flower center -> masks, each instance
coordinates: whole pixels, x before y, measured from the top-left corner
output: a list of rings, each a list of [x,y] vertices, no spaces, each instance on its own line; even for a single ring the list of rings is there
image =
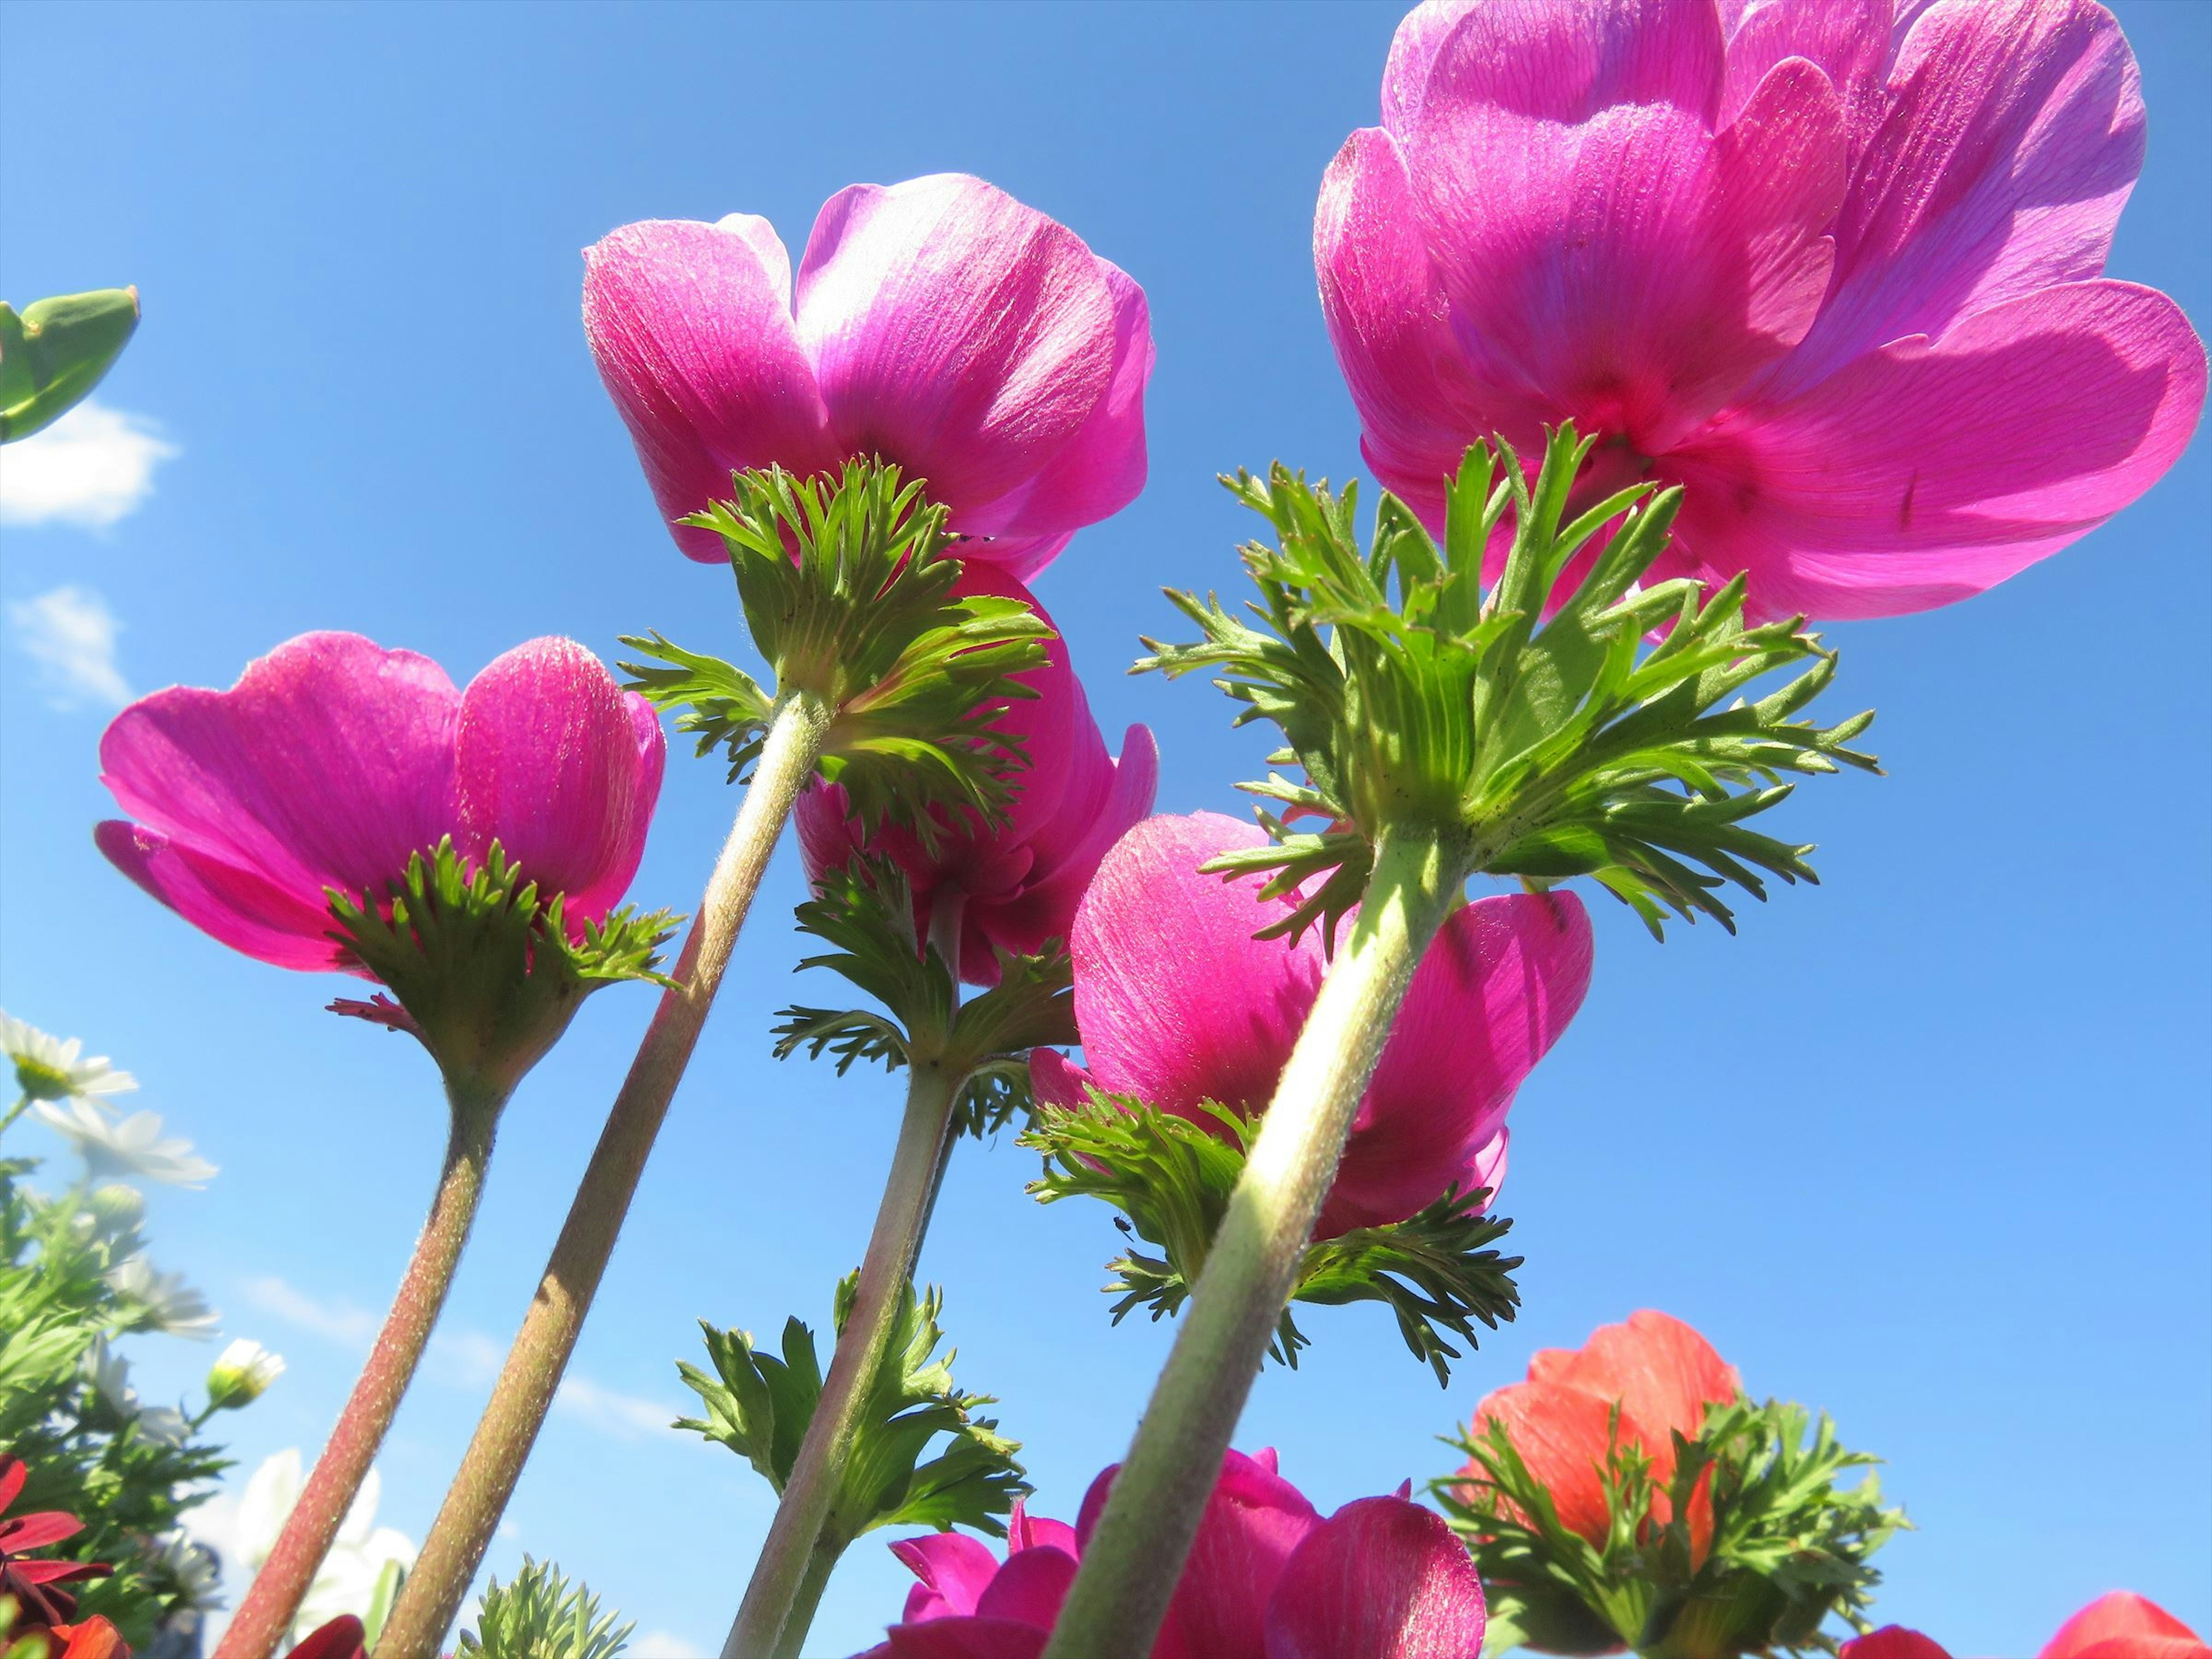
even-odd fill
[[[70,1073],[29,1056],[13,1055],[16,1079],[20,1089],[26,1097],[35,1100],[57,1101],[72,1097],[77,1091]]]

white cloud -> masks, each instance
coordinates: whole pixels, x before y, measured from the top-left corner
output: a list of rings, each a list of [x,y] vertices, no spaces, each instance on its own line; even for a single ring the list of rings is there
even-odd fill
[[[668,1432],[677,1413],[658,1401],[612,1390],[573,1373],[563,1380],[555,1395],[554,1406],[582,1422],[621,1439],[633,1439],[643,1434]]]
[[[441,1379],[459,1388],[477,1388],[489,1384],[498,1376],[506,1358],[507,1349],[483,1331],[463,1328],[435,1332],[429,1343],[429,1356],[441,1372]]]
[[[142,417],[88,399],[40,433],[0,450],[0,524],[32,525],[57,522],[97,529],[110,526],[136,510],[153,491],[155,466],[180,453]]]
[[[247,1279],[241,1288],[247,1301],[257,1309],[349,1348],[365,1349],[375,1335],[378,1322],[374,1313],[342,1300],[325,1303],[274,1275]]]
[[[626,1649],[629,1659],[709,1659],[707,1651],[669,1631],[657,1629],[633,1640]]]
[[[37,664],[51,704],[64,710],[87,703],[120,708],[132,696],[117,663],[116,640],[122,626],[100,594],[88,588],[65,586],[32,599],[6,603],[8,618],[19,647]]]

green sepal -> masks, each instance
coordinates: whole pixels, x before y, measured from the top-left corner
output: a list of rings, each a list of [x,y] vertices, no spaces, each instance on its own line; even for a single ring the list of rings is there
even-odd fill
[[[1159,1249],[1158,1255],[1130,1250],[1109,1265],[1115,1323],[1141,1307],[1155,1320],[1176,1313],[1195,1284],[1258,1130],[1259,1119],[1212,1103],[1202,1103],[1220,1133],[1146,1103],[1094,1091],[1084,1108],[1040,1107],[1018,1144],[1043,1154],[1046,1170],[1028,1189],[1042,1203],[1082,1194],[1103,1199],[1127,1218],[1119,1224]],[[1463,1355],[1447,1336],[1477,1347],[1476,1323],[1491,1329],[1515,1317],[1520,1298],[1511,1275],[1524,1260],[1491,1249],[1512,1223],[1472,1211],[1488,1193],[1453,1189],[1411,1218],[1387,1225],[1358,1228],[1307,1245],[1291,1299],[1321,1306],[1374,1300],[1390,1309],[1407,1349],[1448,1384],[1449,1362]],[[1309,1342],[1286,1307],[1279,1323],[1270,1356],[1293,1367]]]
[[[137,325],[140,312],[136,288],[97,290],[36,301],[19,313],[0,301],[0,443],[22,439],[46,427],[90,393],[112,367]]]
[[[623,1652],[635,1625],[620,1622],[617,1612],[601,1610],[599,1601],[580,1582],[572,1586],[553,1563],[534,1561],[526,1554],[520,1571],[504,1586],[495,1577],[483,1595],[475,1630],[463,1632],[459,1639],[458,1659],[615,1659]]]
[[[537,887],[494,841],[481,863],[461,856],[447,836],[428,858],[417,852],[386,892],[358,903],[336,889],[327,892],[338,942],[397,999],[339,1000],[331,1009],[410,1031],[422,1040],[453,1086],[502,1098],[562,1035],[585,996],[605,984],[628,979],[672,985],[658,969],[658,951],[680,919],[666,910],[640,915],[627,907],[584,927],[581,939],[571,939],[562,917],[562,895],[541,904]]]
[[[1830,1420],[1791,1403],[1741,1399],[1711,1407],[1695,1439],[1674,1435],[1675,1470],[1664,1492],[1670,1519],[1662,1526],[1652,1515],[1659,1491],[1650,1459],[1632,1443],[1619,1443],[1619,1406],[1612,1416],[1614,1440],[1602,1478],[1609,1521],[1607,1539],[1596,1544],[1561,1525],[1549,1493],[1527,1467],[1502,1422],[1448,1441],[1470,1459],[1467,1472],[1430,1483],[1451,1525],[1468,1540],[1492,1603],[1532,1644],[1556,1652],[1601,1652],[1624,1644],[1659,1659],[1720,1659],[1778,1650],[1833,1651],[1836,1641],[1823,1627],[1834,1618],[1863,1632],[1879,1573],[1869,1558],[1905,1522],[1901,1510],[1884,1506],[1878,1480],[1870,1474],[1847,1488],[1838,1480],[1879,1460],[1840,1447]],[[1708,1553],[1698,1560],[1687,1521],[1702,1481],[1713,1519]]]
[[[846,787],[853,812],[869,830],[891,820],[909,828],[928,849],[962,816],[1003,817],[1025,759],[1018,738],[993,729],[1007,702],[1036,695],[1011,677],[1043,665],[1050,628],[1024,603],[994,595],[953,596],[962,567],[945,528],[945,513],[890,464],[849,461],[838,477],[800,478],[779,468],[732,474],[732,497],[682,521],[723,537],[755,645],[774,672],[775,692],[723,660],[677,647],[659,634],[623,639],[652,663],[621,665],[635,689],[662,708],[684,708],[678,729],[697,734],[700,753],[724,748],[734,778],[756,759],[776,696],[802,692],[817,697],[835,714],[820,761],[821,777]]]
[[[799,927],[834,948],[803,959],[799,967],[835,970],[885,1006],[889,1013],[794,1006],[780,1011],[775,1053],[781,1060],[803,1048],[813,1058],[834,1054],[840,1076],[857,1062],[879,1062],[894,1071],[923,1053],[963,1077],[952,1118],[955,1132],[988,1136],[1031,1109],[1026,1058],[1032,1048],[1075,1043],[1071,962],[1056,940],[1036,956],[997,951],[998,983],[962,1002],[954,968],[919,933],[911,884],[895,861],[859,855],[819,877],[813,896],[796,908]]]
[[[1269,521],[1274,542],[1247,544],[1242,559],[1261,598],[1241,619],[1214,598],[1169,592],[1202,636],[1188,645],[1152,641],[1139,670],[1213,672],[1247,720],[1272,720],[1289,742],[1271,763],[1299,767],[1304,784],[1277,776],[1244,787],[1324,822],[1310,831],[1261,813],[1283,845],[1229,855],[1208,866],[1223,873],[1273,872],[1270,891],[1296,902],[1270,933],[1334,928],[1363,890],[1373,846],[1389,826],[1463,848],[1466,872],[1598,879],[1660,933],[1666,914],[1734,923],[1720,890],[1731,884],[1763,899],[1765,875],[1810,881],[1809,848],[1746,827],[1790,793],[1781,776],[1879,767],[1849,744],[1872,720],[1864,713],[1826,727],[1795,717],[1832,679],[1836,659],[1797,619],[1748,626],[1742,577],[1709,594],[1686,578],[1638,586],[1665,549],[1682,492],[1627,489],[1563,522],[1574,481],[1591,447],[1568,424],[1552,435],[1534,482],[1510,446],[1473,446],[1447,492],[1447,532],[1440,546],[1397,498],[1383,495],[1365,550],[1357,536],[1355,486],[1336,494],[1283,467],[1224,480],[1236,496]],[[1485,592],[1482,562],[1510,513],[1512,542],[1496,583]],[[1747,700],[1752,684],[1785,672],[1779,688]],[[1578,559],[1583,569],[1564,597],[1559,590]]]
[[[994,1397],[963,1393],[953,1383],[951,1352],[938,1358],[943,1293],[934,1287],[918,1298],[910,1280],[902,1287],[897,1321],[870,1394],[822,1535],[838,1552],[866,1532],[886,1525],[926,1526],[941,1531],[960,1525],[1002,1537],[1013,1500],[1029,1491],[1015,1455],[1019,1444],[996,1433],[997,1421],[975,1414]],[[739,1453],[781,1494],[821,1393],[822,1371],[811,1330],[794,1316],[783,1328],[781,1358],[762,1352],[747,1333],[703,1325],[713,1374],[679,1362],[679,1376],[702,1399],[707,1415],[676,1424]],[[848,1275],[838,1286],[834,1309],[836,1328],[842,1331],[853,1305],[858,1275]],[[933,1455],[923,1456],[940,1435],[947,1438]]]

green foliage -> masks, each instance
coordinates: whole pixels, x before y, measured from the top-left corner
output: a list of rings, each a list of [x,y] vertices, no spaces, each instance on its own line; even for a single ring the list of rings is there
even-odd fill
[[[1660,1492],[1652,1461],[1634,1443],[1614,1443],[1602,1476],[1609,1519],[1607,1538],[1595,1543],[1567,1528],[1501,1423],[1451,1442],[1470,1459],[1469,1473],[1431,1484],[1454,1527],[1468,1539],[1502,1633],[1560,1651],[1597,1651],[1624,1643],[1656,1659],[1717,1659],[1776,1649],[1833,1650],[1837,1642],[1822,1626],[1832,1617],[1863,1632],[1879,1573],[1869,1559],[1902,1525],[1903,1511],[1883,1505],[1878,1480],[1869,1474],[1848,1488],[1839,1480],[1879,1461],[1839,1446],[1829,1419],[1790,1403],[1741,1400],[1711,1407],[1695,1440],[1674,1436],[1675,1468],[1663,1493],[1669,1518],[1662,1526],[1652,1514]],[[1688,1522],[1701,1482],[1706,1485],[1712,1524],[1708,1553],[1699,1559]]]
[[[1023,602],[994,596],[953,597],[962,565],[949,555],[945,508],[927,502],[921,482],[903,483],[896,465],[853,461],[838,478],[799,478],[780,468],[733,474],[732,496],[684,521],[723,536],[754,643],[775,674],[774,693],[729,663],[675,646],[659,634],[623,639],[652,662],[622,664],[633,688],[662,708],[682,708],[678,729],[696,734],[700,755],[723,748],[735,779],[757,758],[778,697],[802,693],[819,699],[833,714],[820,775],[846,787],[854,814],[871,829],[891,819],[909,827],[928,847],[957,814],[1003,815],[1024,757],[1016,740],[991,728],[1007,702],[1035,695],[1010,676],[1042,665],[1049,628]]]
[[[599,1601],[580,1582],[572,1587],[554,1564],[536,1562],[526,1554],[521,1569],[506,1586],[494,1579],[483,1595],[477,1629],[460,1633],[458,1650],[460,1659],[614,1659],[624,1650],[635,1624],[617,1624],[619,1613],[601,1611]]]
[[[627,907],[585,927],[582,939],[571,940],[562,916],[563,896],[541,905],[537,887],[494,841],[481,865],[462,858],[447,836],[428,860],[417,852],[387,894],[361,905],[333,889],[327,894],[343,944],[365,968],[390,988],[398,1005],[340,1000],[332,1008],[409,1030],[421,1039],[450,1080],[504,1096],[560,1036],[586,995],[604,985],[625,979],[670,984],[657,970],[657,951],[679,919],[665,910],[640,915]]]
[[[179,1519],[230,1462],[200,1436],[212,1407],[198,1414],[138,1406],[107,1346],[118,1338],[159,1328],[160,1310],[125,1287],[137,1281],[121,1270],[145,1248],[134,1217],[113,1204],[97,1204],[82,1185],[50,1198],[26,1184],[34,1160],[0,1159],[0,1449],[25,1462],[28,1477],[15,1512],[58,1510],[78,1516],[84,1529],[40,1554],[54,1559],[111,1564],[112,1574],[71,1586],[82,1616],[105,1615],[132,1646],[144,1648],[164,1625],[198,1607],[186,1571],[191,1550],[179,1533]]]
[[[110,368],[135,330],[140,316],[136,288],[98,290],[35,301],[19,313],[9,304],[0,303],[0,443],[24,438],[46,427],[88,395]]]
[[[998,952],[999,982],[963,1003],[958,997],[956,965],[946,963],[933,942],[921,939],[911,884],[894,861],[858,856],[819,878],[814,896],[797,908],[799,927],[834,947],[799,964],[836,971],[885,1006],[890,1014],[799,1006],[781,1010],[775,1053],[782,1059],[805,1048],[811,1057],[834,1054],[840,1076],[857,1061],[880,1062],[891,1070],[921,1060],[944,1066],[964,1079],[955,1107],[955,1129],[983,1137],[1031,1109],[1025,1056],[1035,1047],[1075,1043],[1070,958],[1056,941],[1034,957]]]
[[[1803,847],[1747,827],[1790,793],[1780,775],[1876,767],[1847,745],[1872,720],[1864,713],[1824,729],[1795,717],[1832,679],[1836,659],[1797,620],[1747,625],[1741,577],[1709,595],[1690,578],[1639,585],[1666,546],[1681,491],[1624,490],[1562,523],[1576,476],[1591,446],[1566,425],[1552,437],[1534,483],[1510,447],[1474,446],[1449,490],[1447,530],[1441,547],[1399,500],[1383,495],[1367,551],[1357,540],[1354,487],[1337,495],[1278,465],[1265,481],[1241,472],[1229,488],[1271,524],[1275,544],[1248,544],[1242,561],[1262,597],[1248,624],[1212,598],[1169,593],[1204,637],[1194,644],[1146,642],[1154,653],[1138,665],[1176,676],[1206,669],[1243,708],[1237,721],[1272,720],[1289,743],[1270,763],[1302,768],[1304,783],[1276,775],[1246,788],[1327,822],[1328,829],[1297,831],[1263,813],[1281,844],[1223,857],[1209,869],[1271,872],[1270,895],[1301,895],[1273,933],[1334,927],[1364,888],[1376,842],[1387,829],[1431,836],[1460,854],[1465,869],[1550,881],[1589,874],[1632,906],[1657,935],[1667,911],[1734,924],[1720,890],[1730,883],[1763,899],[1762,871],[1788,881],[1814,879]],[[1482,588],[1484,554],[1511,512],[1511,547],[1495,586]],[[1781,670],[1791,677],[1753,701],[1738,693]]]
[[[1042,1203],[1080,1194],[1103,1199],[1128,1218],[1123,1226],[1159,1249],[1158,1255],[1131,1249],[1109,1265],[1115,1322],[1141,1306],[1156,1320],[1177,1312],[1197,1279],[1246,1160],[1259,1120],[1207,1102],[1204,1108],[1218,1123],[1219,1133],[1148,1104],[1094,1091],[1084,1109],[1041,1108],[1018,1144],[1044,1154],[1045,1172],[1029,1189]],[[1432,1368],[1441,1386],[1449,1382],[1449,1361],[1462,1357],[1446,1333],[1476,1347],[1475,1322],[1492,1329],[1515,1316],[1519,1296],[1511,1275],[1523,1260],[1490,1249],[1511,1226],[1510,1220],[1468,1212],[1486,1194],[1453,1190],[1404,1222],[1357,1229],[1307,1245],[1292,1299],[1325,1306],[1376,1300],[1390,1309],[1408,1350]],[[1292,1367],[1308,1341],[1285,1308],[1270,1353]]]
[[[1014,1498],[1027,1492],[1015,1443],[996,1433],[996,1422],[974,1414],[993,1397],[958,1391],[951,1372],[952,1352],[936,1358],[943,1295],[934,1288],[918,1298],[910,1282],[902,1288],[897,1322],[869,1396],[822,1535],[834,1553],[865,1533],[884,1525],[925,1526],[945,1531],[961,1524],[1000,1537]],[[679,1362],[681,1380],[701,1397],[707,1415],[677,1424],[738,1452],[781,1494],[820,1395],[823,1376],[811,1332],[794,1316],[783,1328],[781,1358],[759,1350],[748,1333],[702,1325],[713,1374]],[[836,1328],[842,1331],[852,1307],[857,1274],[841,1282],[834,1306]],[[934,1455],[922,1456],[941,1435],[946,1440]]]

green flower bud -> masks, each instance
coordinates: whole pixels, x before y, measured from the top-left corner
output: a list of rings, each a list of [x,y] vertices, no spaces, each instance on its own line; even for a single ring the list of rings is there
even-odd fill
[[[241,1339],[230,1343],[208,1374],[206,1387],[211,1409],[240,1409],[257,1400],[285,1369],[284,1359],[255,1342]]]
[[[93,1189],[83,1198],[81,1217],[93,1239],[112,1243],[134,1234],[143,1224],[146,1209],[144,1196],[136,1188],[120,1182],[111,1182]]]

